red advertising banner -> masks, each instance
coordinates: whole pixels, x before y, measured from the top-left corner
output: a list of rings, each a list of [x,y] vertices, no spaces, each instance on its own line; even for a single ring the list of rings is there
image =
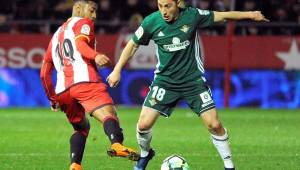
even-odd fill
[[[228,50],[232,50],[232,60],[231,67],[237,69],[291,69],[296,69],[300,70],[300,53],[299,51],[300,37],[284,36],[285,37],[269,36],[234,37],[233,42],[232,49],[227,49],[227,37],[223,36],[215,36],[211,37],[205,36],[201,38],[201,45],[204,52],[206,68],[223,69],[225,66]],[[0,67],[21,68],[29,67],[32,68],[39,68],[44,54],[51,36],[43,35],[34,35],[20,34],[12,35],[0,34]],[[119,56],[129,39],[130,41],[131,35],[100,35],[96,37],[97,41],[97,49],[110,57],[113,63],[118,60]],[[137,52],[135,57],[129,62],[128,67],[133,69],[148,68],[154,68],[156,64],[155,47],[154,42],[150,42],[149,46],[141,46]]]
[[[231,66],[236,69],[243,68],[255,68],[262,69],[266,68],[275,69],[300,69],[300,53],[299,51],[300,37],[289,37],[267,36],[260,37],[258,36],[252,36],[248,37],[234,37],[233,41],[232,52],[232,57]],[[226,62],[226,56],[228,53],[227,44],[227,37],[203,37],[202,40],[204,45],[205,53],[205,63],[208,68],[223,68]]]

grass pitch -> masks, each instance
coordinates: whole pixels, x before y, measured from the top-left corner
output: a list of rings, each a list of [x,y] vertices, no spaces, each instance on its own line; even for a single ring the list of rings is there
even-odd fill
[[[224,125],[229,131],[232,150],[235,163],[238,170],[300,170],[300,110],[271,110],[249,109],[233,109],[231,110],[219,110],[219,115]],[[0,170],[67,170],[69,166],[69,138],[72,132],[71,124],[69,125],[63,113],[59,112],[58,113],[52,112],[48,109],[0,109]],[[202,124],[198,117],[192,113],[189,109],[175,109],[173,115],[168,119],[161,117],[153,129],[154,133],[152,145],[155,149],[157,154],[150,163],[148,170],[159,170],[163,159],[172,154],[179,154],[187,159],[191,170],[223,170],[223,164],[210,140],[209,134]],[[106,150],[109,146],[109,142],[102,129],[102,125],[98,124],[96,120],[90,117],[91,123],[91,130],[87,143],[85,153],[82,164],[85,170],[131,170],[135,162],[133,162],[119,158],[111,158],[106,155]],[[119,107],[118,112],[125,135],[125,144],[137,148],[135,133],[135,129],[140,107],[136,108],[129,108]]]

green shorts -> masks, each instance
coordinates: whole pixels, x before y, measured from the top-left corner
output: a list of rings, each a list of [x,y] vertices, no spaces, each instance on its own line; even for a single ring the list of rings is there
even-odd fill
[[[156,84],[151,85],[147,97],[146,97],[143,105],[146,107],[152,108],[156,110],[161,113],[161,115],[168,117],[170,116],[175,106],[177,105],[178,101],[182,100],[186,101],[189,107],[199,116],[204,112],[213,108],[215,108],[215,104],[212,98],[212,94],[210,88],[206,84],[202,83],[201,84],[195,85],[187,89],[182,90],[179,88],[173,89],[169,89],[160,85]]]

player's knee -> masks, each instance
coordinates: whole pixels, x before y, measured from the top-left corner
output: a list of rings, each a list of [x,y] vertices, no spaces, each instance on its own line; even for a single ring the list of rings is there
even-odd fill
[[[88,136],[90,128],[90,124],[88,120],[89,119],[84,118],[86,119],[83,119],[81,122],[77,123],[72,123],[73,128],[74,130],[79,132],[86,136]]]
[[[137,131],[147,131],[151,129],[151,125],[145,122],[139,122],[137,125]]]
[[[147,124],[142,124],[138,123],[137,126],[136,131],[141,134],[146,133],[147,133],[151,132],[151,127],[146,125]]]
[[[142,131],[146,131],[151,129],[154,123],[153,121],[149,121],[149,119],[144,118],[140,118],[137,124],[137,128]]]
[[[221,122],[219,121],[214,121],[210,123],[209,122],[208,127],[209,131],[217,132],[222,131],[223,128]]]

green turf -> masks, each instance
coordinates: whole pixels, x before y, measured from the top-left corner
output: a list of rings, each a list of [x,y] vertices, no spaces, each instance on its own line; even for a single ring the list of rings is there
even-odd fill
[[[219,110],[220,119],[230,132],[230,140],[233,154],[237,169],[242,170],[300,170],[300,110],[270,110],[248,109],[235,109],[233,110]],[[67,170],[69,162],[68,156],[69,146],[69,137],[72,132],[72,128],[68,123],[63,113],[58,113],[52,112],[47,109],[0,109],[0,170]],[[156,149],[157,155],[150,163],[148,170],[159,170],[162,160],[169,155],[176,153],[181,155],[186,158],[192,170],[219,170],[223,169],[222,163],[210,140],[208,133],[198,118],[187,109],[176,109],[172,117],[167,119],[163,118],[159,119],[154,129],[154,133],[152,146]],[[106,154],[106,148],[110,145],[101,127],[95,120],[91,119],[91,129],[89,138],[87,144],[83,164],[84,170],[131,170],[134,163],[120,158],[109,158]],[[119,115],[126,139],[124,144],[136,147],[135,128],[140,108],[123,108],[119,108]]]

